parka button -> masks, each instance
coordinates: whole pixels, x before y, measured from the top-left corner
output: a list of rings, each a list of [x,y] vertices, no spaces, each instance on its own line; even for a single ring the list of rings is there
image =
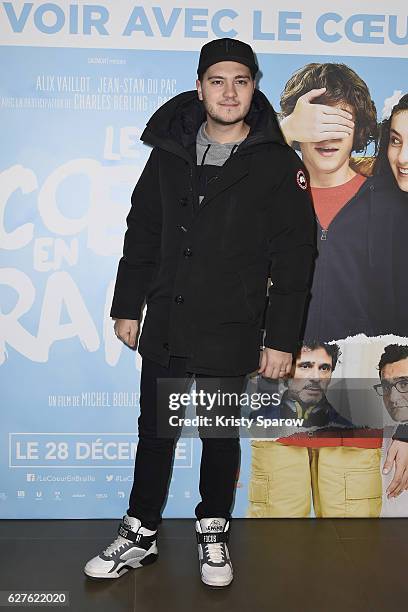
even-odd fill
[[[165,350],[169,350],[169,345],[166,341],[165,343],[162,344],[164,345],[162,345]]]
[[[181,295],[177,295],[175,298],[175,302],[179,304],[183,303],[184,301],[184,297]]]
[[[180,205],[183,206],[187,206],[188,204],[188,198],[184,197],[180,199]]]
[[[192,256],[192,250],[190,248],[186,248],[183,253],[186,258]]]

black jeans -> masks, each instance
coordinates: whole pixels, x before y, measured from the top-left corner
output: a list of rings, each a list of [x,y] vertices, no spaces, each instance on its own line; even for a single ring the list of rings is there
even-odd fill
[[[157,416],[158,405],[157,398],[157,379],[164,378],[177,379],[177,389],[187,392],[192,384],[195,376],[197,390],[202,389],[214,392],[215,386],[224,392],[240,394],[244,387],[246,376],[216,377],[186,372],[186,359],[179,357],[171,357],[169,369],[143,357],[140,391],[140,415],[138,421],[139,439],[135,461],[134,480],[130,496],[128,515],[138,518],[148,528],[155,529],[160,522],[162,511],[166,501],[173,463],[177,437],[158,437],[157,432],[158,421]],[[199,429],[202,445],[199,488],[202,501],[197,505],[195,512],[198,519],[209,517],[222,517],[229,519],[234,496],[240,461],[239,431],[237,427],[228,429],[228,437],[209,437]],[[239,417],[239,406],[234,405],[229,413]],[[159,406],[168,410],[168,406]]]

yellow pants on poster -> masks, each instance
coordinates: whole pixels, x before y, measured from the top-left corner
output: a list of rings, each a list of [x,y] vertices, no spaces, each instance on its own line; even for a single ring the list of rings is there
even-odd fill
[[[381,456],[381,448],[369,449],[346,446],[313,448],[285,445],[275,441],[251,441],[252,449],[251,474],[249,485],[249,504],[247,516],[253,518],[279,517],[300,518],[311,516],[311,496],[316,517],[378,517],[381,511],[382,489],[382,481],[380,468]]]

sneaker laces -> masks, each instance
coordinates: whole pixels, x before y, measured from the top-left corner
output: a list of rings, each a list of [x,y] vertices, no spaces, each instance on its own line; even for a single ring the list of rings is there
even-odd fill
[[[119,535],[102,553],[106,556],[111,556],[123,548],[128,544],[130,543],[130,540],[128,540]]]
[[[206,555],[212,563],[223,563],[225,555],[224,543],[220,542],[219,543],[207,544],[204,545],[204,550]]]

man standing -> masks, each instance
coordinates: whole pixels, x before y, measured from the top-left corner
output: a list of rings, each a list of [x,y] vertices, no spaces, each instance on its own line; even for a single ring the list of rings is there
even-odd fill
[[[147,300],[147,312],[139,345],[142,361],[139,435],[134,480],[128,509],[115,542],[85,566],[87,576],[115,578],[132,568],[148,564],[157,558],[156,536],[170,478],[175,439],[157,437],[157,402],[158,378],[186,378],[194,376],[199,383],[216,376],[219,388],[235,391],[243,386],[245,375],[259,368],[262,375],[276,378],[289,372],[300,333],[314,256],[314,221],[305,170],[297,155],[286,144],[273,109],[263,94],[255,89],[256,61],[250,45],[229,38],[212,41],[202,48],[198,68],[197,90],[180,94],[161,107],[149,121],[141,139],[154,148],[134,191],[122,257],[120,261],[111,312],[118,338],[134,347],[143,303]],[[239,439],[235,437],[202,437],[200,488],[202,500],[195,509],[201,577],[206,584],[225,587],[234,577],[227,547],[230,514],[239,462]],[[268,276],[272,281],[266,305]],[[264,345],[260,360],[260,345]]]

